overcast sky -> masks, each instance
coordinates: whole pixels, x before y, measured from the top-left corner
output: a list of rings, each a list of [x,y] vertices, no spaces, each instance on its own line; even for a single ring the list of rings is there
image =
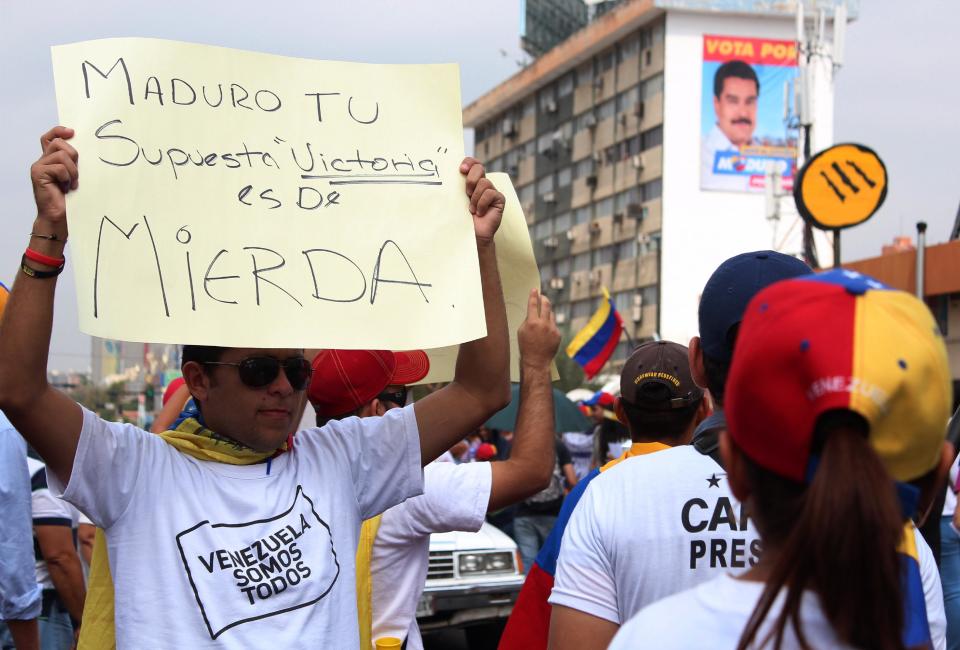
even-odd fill
[[[0,194],[5,198],[0,243],[0,281],[12,281],[35,212],[27,169],[39,154],[38,136],[57,121],[49,51],[51,45],[104,37],[145,36],[182,40],[300,57],[384,63],[456,62],[461,66],[463,101],[469,102],[517,70],[519,0],[487,0],[470,3],[442,0],[377,1],[373,0],[282,2],[171,0],[147,3],[105,0],[28,2],[4,0],[0,4],[0,122],[8,133],[0,163]],[[846,232],[844,240],[845,260],[878,255],[880,246],[902,231],[912,235],[917,219],[930,222],[929,242],[945,241],[960,201],[955,152],[960,148],[960,127],[954,116],[960,103],[960,85],[948,61],[956,61],[951,44],[960,21],[960,4],[953,0],[926,0],[922,12],[890,0],[862,0],[860,18],[848,29],[846,62],[836,81],[836,141],[860,141],[873,147],[886,162],[891,183],[886,204],[871,222]],[[59,369],[86,369],[89,364],[89,339],[77,330],[73,278],[69,264],[59,283],[50,366]]]

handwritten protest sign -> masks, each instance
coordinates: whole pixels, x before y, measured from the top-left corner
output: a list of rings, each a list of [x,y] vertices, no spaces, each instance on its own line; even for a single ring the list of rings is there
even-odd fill
[[[501,225],[495,237],[496,251],[507,314],[511,352],[511,381],[520,382],[520,369],[517,331],[526,316],[527,302],[530,290],[540,287],[540,277],[524,214],[515,190],[508,175],[501,173],[489,173],[488,177],[507,199]],[[434,383],[447,382],[453,379],[459,345],[426,350],[430,363],[430,371],[420,383]],[[554,365],[552,370],[554,379],[560,378]]]
[[[484,336],[485,326],[473,228],[459,166],[463,151],[458,69],[453,65],[374,65],[306,60],[153,39],[110,39],[54,47],[53,62],[61,123],[77,130],[72,142],[80,154],[80,190],[68,194],[68,217],[82,331],[106,338],[251,347],[423,348],[454,344]]]

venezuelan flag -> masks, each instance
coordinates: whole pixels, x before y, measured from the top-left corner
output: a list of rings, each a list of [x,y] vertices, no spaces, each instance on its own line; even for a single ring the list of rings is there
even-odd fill
[[[579,332],[566,349],[567,355],[581,365],[587,378],[592,378],[600,371],[613,352],[620,339],[623,329],[623,320],[612,303],[609,292],[604,287],[603,292],[604,298],[599,308],[593,315],[585,327]]]

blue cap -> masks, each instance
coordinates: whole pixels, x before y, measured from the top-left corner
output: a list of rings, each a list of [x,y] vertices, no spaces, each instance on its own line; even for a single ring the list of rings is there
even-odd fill
[[[706,356],[719,362],[729,362],[733,354],[733,342],[727,338],[732,328],[741,322],[748,303],[761,290],[778,281],[812,273],[811,267],[797,258],[773,251],[768,250],[744,253],[726,260],[715,270],[704,287],[699,306],[699,327],[702,349]]]

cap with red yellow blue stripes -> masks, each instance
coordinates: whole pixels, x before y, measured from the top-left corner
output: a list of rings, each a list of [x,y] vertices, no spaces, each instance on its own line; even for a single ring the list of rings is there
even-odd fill
[[[730,434],[747,456],[766,469],[799,482],[809,478],[815,424],[820,415],[835,409],[847,409],[860,415],[868,422],[870,442],[896,481],[911,481],[929,472],[938,463],[950,413],[952,385],[944,342],[930,311],[919,299],[856,272],[840,269],[777,282],[757,294],[747,306],[727,383],[726,414]]]

